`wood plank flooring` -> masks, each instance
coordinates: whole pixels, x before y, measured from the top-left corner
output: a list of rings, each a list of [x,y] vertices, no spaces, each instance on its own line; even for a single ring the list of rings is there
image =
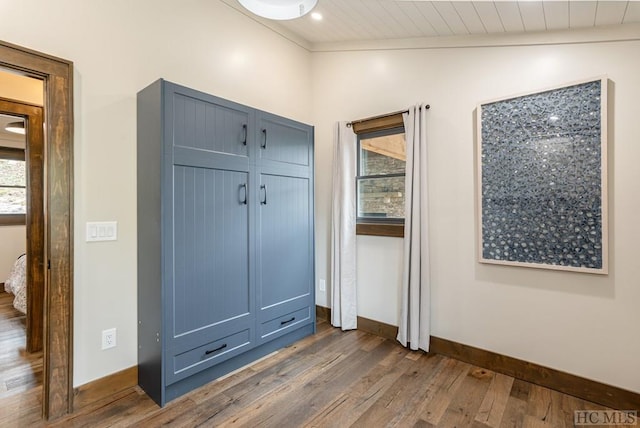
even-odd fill
[[[32,389],[42,382],[42,352],[26,353],[26,316],[18,311],[13,306],[14,296],[5,292],[3,287],[0,292],[0,399],[19,394]],[[0,408],[0,415],[4,410]]]
[[[359,331],[343,332],[321,321],[318,325],[318,333],[219,380],[204,386],[172,402],[161,410],[137,386],[86,406],[72,415],[48,424],[38,421],[38,387],[22,395],[0,399],[0,427],[41,426],[72,427],[334,427],[573,427],[573,410],[604,409],[601,406],[443,356],[409,351],[393,341]]]

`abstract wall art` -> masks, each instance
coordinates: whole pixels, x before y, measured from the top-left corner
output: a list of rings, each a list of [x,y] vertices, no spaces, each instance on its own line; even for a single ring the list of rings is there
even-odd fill
[[[533,93],[482,103],[477,107],[478,141],[477,147],[478,251],[479,262],[605,274],[608,268],[607,191],[607,78],[601,78]]]

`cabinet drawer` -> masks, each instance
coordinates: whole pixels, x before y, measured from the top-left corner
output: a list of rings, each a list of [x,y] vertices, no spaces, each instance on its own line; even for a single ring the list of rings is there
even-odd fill
[[[247,329],[179,354],[173,356],[173,372],[169,377],[177,379],[183,378],[200,370],[218,363],[239,353],[240,348],[246,348],[250,343],[250,330]]]
[[[265,322],[261,324],[260,335],[261,333],[261,339],[301,324],[302,323],[310,320],[310,307],[306,307],[293,312],[286,314]]]

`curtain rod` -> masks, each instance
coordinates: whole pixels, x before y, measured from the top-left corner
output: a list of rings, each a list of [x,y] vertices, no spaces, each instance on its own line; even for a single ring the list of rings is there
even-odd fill
[[[398,111],[394,112],[366,118],[352,121],[347,123],[347,127],[351,127],[355,124],[364,122],[383,118],[393,116],[399,114],[409,113],[409,110],[400,110],[402,111]],[[430,105],[428,104],[424,106],[426,110],[430,109]]]

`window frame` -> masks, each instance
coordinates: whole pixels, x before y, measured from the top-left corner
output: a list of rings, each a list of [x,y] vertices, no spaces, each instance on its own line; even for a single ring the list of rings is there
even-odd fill
[[[379,116],[358,120],[351,122],[353,132],[357,135],[358,139],[356,150],[358,150],[358,163],[356,172],[360,171],[359,156],[359,142],[361,134],[371,134],[378,131],[401,128],[404,133],[404,124],[403,115],[404,111],[400,111]],[[378,221],[364,222],[360,222],[356,220],[356,235],[364,235],[388,237],[404,237],[404,219],[400,222],[382,222]],[[357,207],[357,181],[354,181],[356,202]]]
[[[25,149],[0,146],[0,159],[7,160],[20,160],[25,162],[25,169],[27,169],[26,155],[26,151]],[[26,214],[6,214],[0,213],[0,227],[5,226],[26,225]],[[24,189],[27,190],[27,183],[25,183]]]

